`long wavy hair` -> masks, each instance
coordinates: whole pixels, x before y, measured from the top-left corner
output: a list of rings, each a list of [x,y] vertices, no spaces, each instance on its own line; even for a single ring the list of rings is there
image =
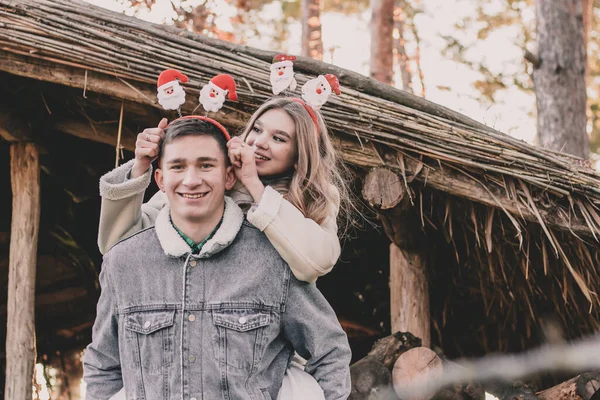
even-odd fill
[[[285,97],[275,97],[264,103],[252,116],[241,136],[244,142],[253,128],[256,120],[269,110],[276,109],[283,109],[294,121],[297,147],[297,154],[296,167],[290,177],[270,183],[272,187],[278,191],[307,217],[320,224],[330,215],[331,204],[340,203],[340,210],[350,210],[351,200],[346,178],[348,174],[346,167],[342,164],[333,146],[324,121],[319,111],[314,111],[318,122],[319,134],[315,133],[315,123],[306,108],[300,103]]]

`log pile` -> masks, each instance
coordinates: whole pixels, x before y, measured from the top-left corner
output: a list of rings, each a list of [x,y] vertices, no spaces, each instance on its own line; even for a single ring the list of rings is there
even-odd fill
[[[443,388],[435,393],[413,397],[405,397],[402,389],[422,379],[434,381],[441,376],[446,365],[456,366],[453,362],[444,358],[428,348],[421,346],[421,340],[408,332],[398,332],[376,342],[369,354],[351,366],[352,390],[350,400],[484,400],[486,391],[501,400],[600,400],[600,372],[587,372],[549,388],[536,392],[531,384],[520,381],[511,384],[498,382],[464,383]]]
[[[351,366],[352,391],[349,400],[398,400],[397,392],[404,386],[426,375],[428,379],[434,379],[441,371],[443,367],[441,358],[434,351],[421,346],[421,340],[407,332],[398,332],[376,342],[371,351],[368,355]],[[469,384],[443,389],[434,395],[412,399],[413,400],[428,400],[432,399],[443,400],[484,400],[484,393],[479,386]]]

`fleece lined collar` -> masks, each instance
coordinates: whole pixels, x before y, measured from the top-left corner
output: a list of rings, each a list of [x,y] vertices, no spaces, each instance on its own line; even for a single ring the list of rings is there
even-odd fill
[[[225,209],[221,225],[211,238],[203,246],[201,252],[197,256],[201,258],[207,258],[221,251],[231,244],[237,235],[244,220],[244,215],[241,209],[235,203],[232,199],[226,196],[225,199]],[[191,249],[187,243],[179,234],[171,222],[170,217],[170,207],[167,203],[160,212],[155,223],[155,228],[159,241],[164,252],[167,256],[180,257],[190,253]]]

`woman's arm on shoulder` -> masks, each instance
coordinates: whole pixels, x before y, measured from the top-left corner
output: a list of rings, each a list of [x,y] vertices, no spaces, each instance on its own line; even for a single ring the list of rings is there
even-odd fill
[[[308,282],[314,282],[317,278],[330,272],[340,256],[341,250],[340,242],[337,235],[337,216],[339,208],[339,194],[335,187],[331,186],[333,197],[338,200],[330,205],[330,211],[328,217],[319,225],[313,220],[305,217],[299,210],[272,188],[267,186],[258,205],[250,209],[247,216],[248,221],[264,232],[274,247],[288,264],[297,279]]]
[[[143,229],[152,226],[160,210],[166,203],[166,198],[162,192],[156,193],[148,203],[142,205],[144,193],[151,181],[152,167],[142,175],[136,178],[130,179],[129,175],[133,164],[133,160],[122,165],[101,177],[100,182],[101,208],[98,238],[98,244],[101,254],[105,253],[117,242]]]

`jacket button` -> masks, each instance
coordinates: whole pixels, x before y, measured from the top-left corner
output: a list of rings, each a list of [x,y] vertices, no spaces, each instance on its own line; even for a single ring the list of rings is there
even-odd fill
[[[194,322],[196,318],[195,315],[192,314],[188,316],[188,320],[191,322]]]
[[[192,267],[196,267],[197,263],[197,261],[195,260],[191,260],[189,263],[190,266]]]
[[[150,321],[146,321],[144,324],[144,328],[149,328],[151,324],[151,323]]]
[[[190,355],[188,358],[189,362],[193,363],[194,361],[195,363],[196,357],[194,355]]]
[[[245,324],[247,322],[247,318],[245,317],[240,317],[238,321],[239,321],[240,324]]]

